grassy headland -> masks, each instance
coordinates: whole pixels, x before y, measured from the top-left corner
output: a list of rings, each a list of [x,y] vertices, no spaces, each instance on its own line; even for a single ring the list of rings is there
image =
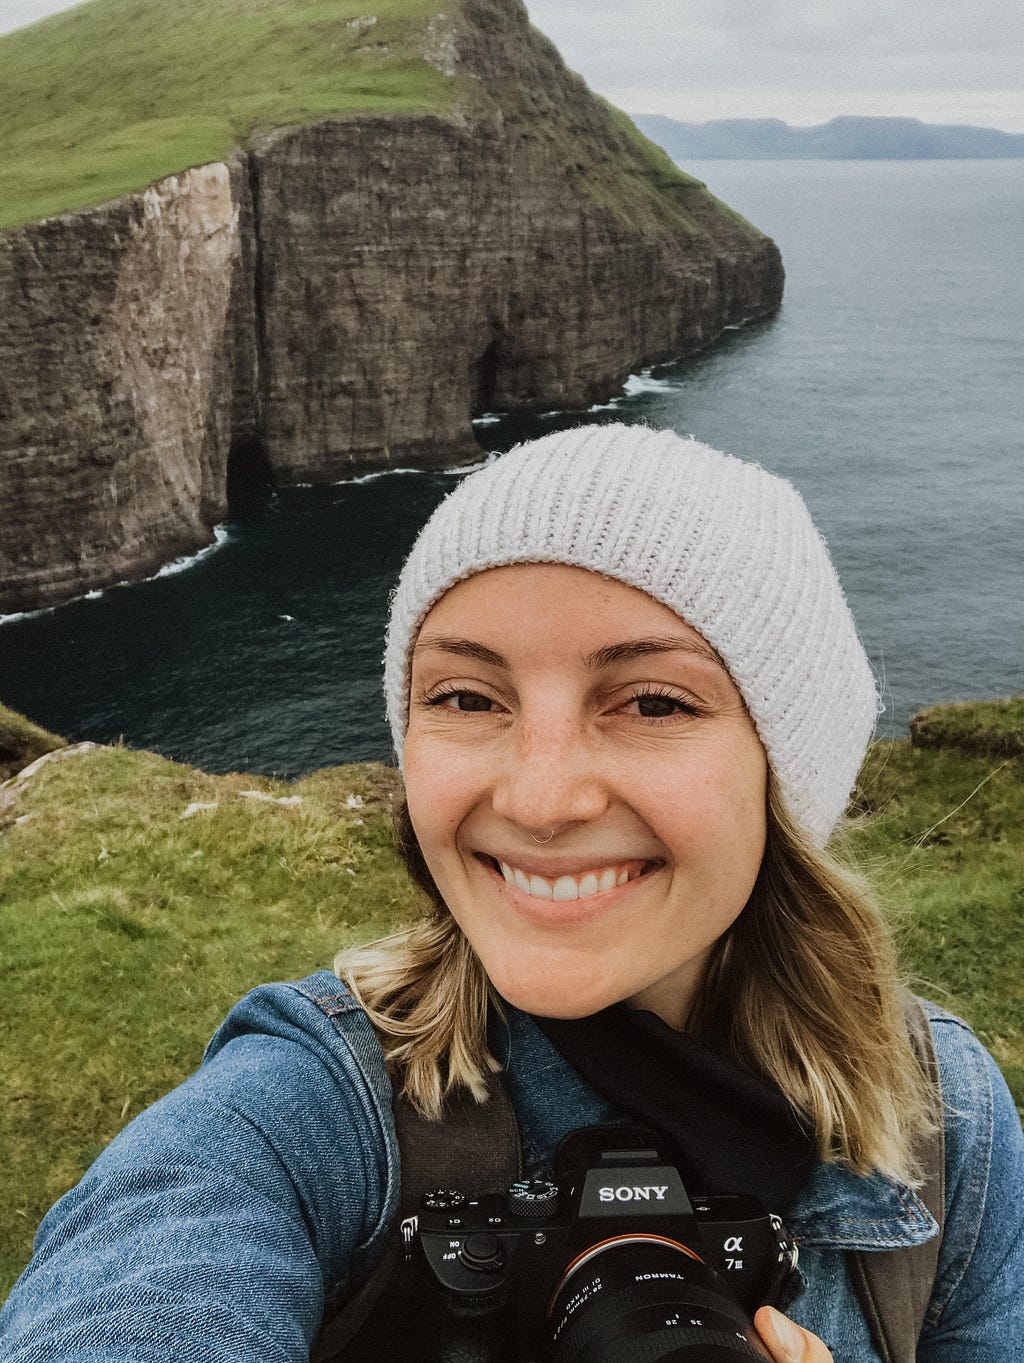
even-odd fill
[[[0,782],[4,782],[39,757],[57,748],[64,746],[65,740],[36,725],[16,712],[0,704]],[[0,813],[4,803],[0,799]]]
[[[0,912],[3,922],[0,1108],[6,1128],[0,1136],[0,1297],[28,1258],[35,1226],[48,1205],[75,1180],[122,1125],[196,1066],[208,1039],[231,1002],[259,981],[298,976],[328,964],[341,944],[382,934],[409,918],[415,899],[391,849],[389,812],[397,777],[388,768],[366,765],[327,769],[291,785],[240,775],[212,776],[140,751],[99,748],[63,754],[0,791]],[[858,806],[869,815],[852,839],[894,912],[907,972],[918,990],[969,1019],[998,1059],[1020,1104],[1024,1104],[1024,945],[1024,768],[1021,761],[914,747],[905,741],[874,744],[858,783]]]
[[[255,129],[362,111],[448,111],[460,94],[463,79],[444,74],[430,59],[444,5],[434,0],[284,0],[88,0],[74,8],[0,38],[0,127],[5,145],[0,177],[0,229],[108,200],[178,170],[222,158]]]
[[[495,95],[456,62],[457,35],[469,22],[459,0],[339,0],[105,0],[89,1],[0,38],[0,129],[5,149],[0,171],[0,229],[99,204],[191,166],[225,158],[255,130],[368,113],[469,113]],[[592,192],[606,195],[619,211],[628,211],[633,195],[666,211],[659,192],[666,185],[695,185],[620,111],[608,106],[612,123],[634,155],[612,155],[606,187],[594,166]],[[543,90],[517,92],[517,98],[533,99],[542,137],[559,136],[545,115]],[[571,145],[566,152],[567,166],[579,158]]]

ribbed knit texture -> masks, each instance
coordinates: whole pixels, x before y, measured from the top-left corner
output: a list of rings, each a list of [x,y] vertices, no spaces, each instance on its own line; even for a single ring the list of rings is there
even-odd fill
[[[763,468],[666,431],[608,423],[560,432],[520,446],[462,481],[436,510],[410,552],[392,599],[386,649],[384,682],[389,722],[399,757],[407,721],[411,646],[430,607],[455,583],[488,568],[515,563],[554,562],[590,569],[640,589],[676,612],[716,649],[744,697],[792,818],[821,846],[843,812],[879,712],[874,679],[828,553],[796,489]]]

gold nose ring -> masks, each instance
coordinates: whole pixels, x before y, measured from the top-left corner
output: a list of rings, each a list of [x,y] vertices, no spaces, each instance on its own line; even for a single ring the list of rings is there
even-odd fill
[[[553,826],[546,837],[538,837],[535,835],[531,835],[532,839],[535,843],[542,844],[548,843],[553,839],[555,831]]]

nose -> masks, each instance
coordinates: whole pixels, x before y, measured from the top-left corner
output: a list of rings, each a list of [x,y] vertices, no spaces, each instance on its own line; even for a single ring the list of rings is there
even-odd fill
[[[547,841],[552,830],[558,831],[567,825],[597,819],[609,806],[609,792],[594,748],[569,720],[519,725],[497,766],[492,792],[492,804],[496,813],[540,841]]]

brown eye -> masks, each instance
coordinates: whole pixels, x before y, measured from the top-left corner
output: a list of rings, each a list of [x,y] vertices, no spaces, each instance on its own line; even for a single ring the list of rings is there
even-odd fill
[[[466,712],[487,712],[493,707],[493,702],[486,696],[469,691],[457,691],[444,694],[436,699],[434,703],[442,705],[446,708]]]
[[[637,696],[636,701],[638,712],[643,718],[667,718],[677,713],[684,708],[679,701],[671,697],[650,694]]]
[[[676,720],[685,717],[695,717],[700,713],[699,708],[688,699],[657,690],[643,691],[633,695],[626,706],[627,711],[636,717],[653,722]]]

